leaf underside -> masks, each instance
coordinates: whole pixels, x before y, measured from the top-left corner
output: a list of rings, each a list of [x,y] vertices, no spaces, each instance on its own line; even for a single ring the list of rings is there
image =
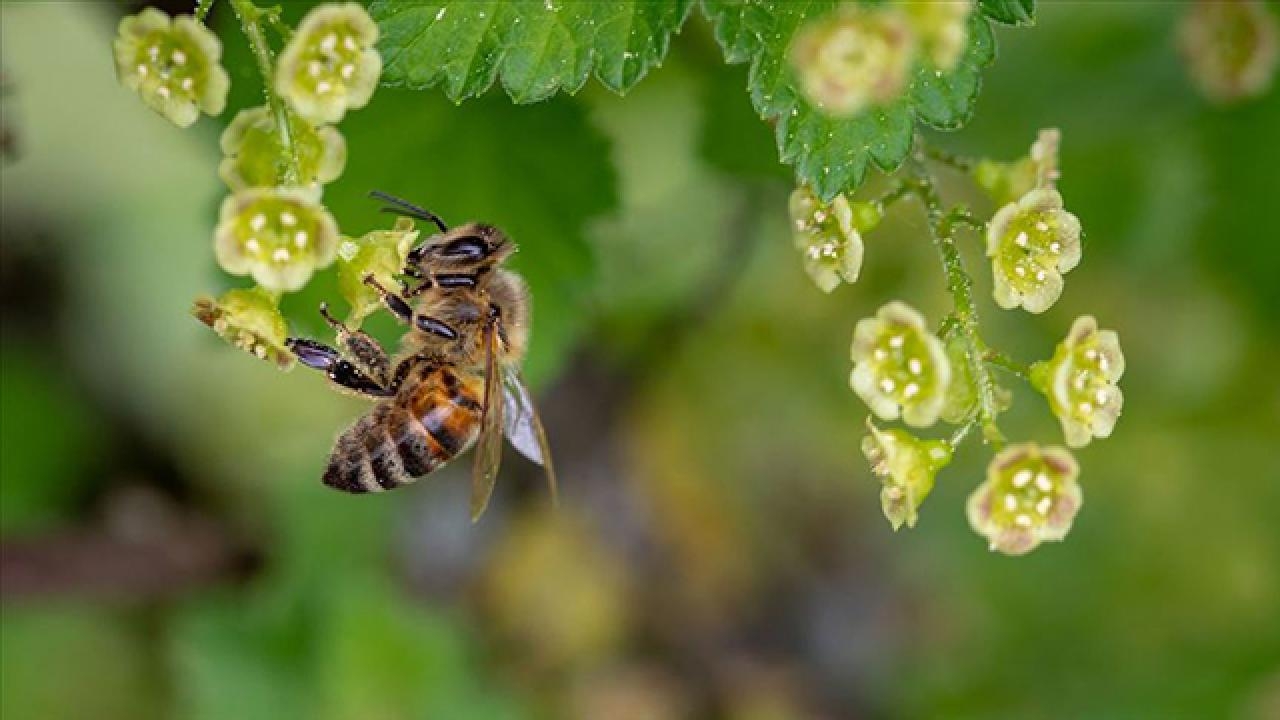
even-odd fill
[[[439,84],[454,103],[483,94],[497,79],[515,103],[530,103],[545,99],[560,91],[576,93],[593,73],[608,88],[621,93],[633,87],[652,67],[659,66],[668,49],[671,35],[681,27],[694,0],[666,0],[603,2],[576,0],[451,0],[443,2],[422,2],[411,0],[375,0],[369,8],[381,31],[379,47],[384,59],[383,82],[422,90]]]
[[[791,38],[803,24],[832,10],[838,4],[830,0],[703,0],[703,9],[713,23],[715,35],[729,63],[750,62],[749,83],[753,105],[760,116],[773,123],[780,160],[793,166],[798,181],[808,183],[824,201],[856,188],[864,178],[870,162],[886,172],[895,170],[909,154],[916,120],[934,128],[952,130],[962,127],[972,116],[981,81],[980,71],[995,59],[995,43],[990,25],[983,13],[990,12],[988,5],[1028,7],[1032,0],[1009,0],[999,3],[984,2],[970,20],[968,46],[957,68],[945,75],[922,65],[917,67],[907,93],[896,101],[847,118],[830,117],[814,108],[801,96],[786,57]]]

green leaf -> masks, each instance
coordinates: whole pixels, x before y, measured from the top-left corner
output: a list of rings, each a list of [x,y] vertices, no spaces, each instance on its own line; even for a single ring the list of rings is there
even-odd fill
[[[958,129],[971,118],[980,86],[980,71],[995,58],[995,41],[987,20],[976,13],[969,23],[969,45],[955,71],[942,75],[922,65],[917,68],[907,93],[896,102],[847,118],[831,117],[815,109],[800,95],[787,60],[787,49],[798,27],[836,7],[830,0],[755,2],[744,0],[703,0],[703,9],[714,24],[715,35],[729,63],[751,61],[748,83],[757,114],[775,125],[775,137],[781,161],[793,165],[797,179],[810,184],[825,201],[860,185],[871,162],[884,171],[894,171],[909,153],[916,119],[938,129]]]
[[[586,2],[576,0],[451,0],[444,2],[419,2],[412,0],[378,0],[369,7],[381,30],[380,48],[385,64],[383,82],[422,90],[442,83],[447,96],[456,102],[481,95],[498,79],[515,103],[530,103],[543,100],[562,90],[571,94],[581,89],[591,72],[611,90],[621,93],[631,88],[653,67],[661,64],[672,34],[682,26],[693,0]]]
[[[1035,21],[1035,0],[979,0],[979,6],[982,13],[989,18],[998,22],[1009,25],[1033,25]]]

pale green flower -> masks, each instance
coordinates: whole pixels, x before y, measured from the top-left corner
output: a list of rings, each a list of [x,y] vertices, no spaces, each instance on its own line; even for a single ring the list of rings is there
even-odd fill
[[[1189,7],[1179,24],[1178,40],[1189,74],[1196,85],[1207,98],[1218,103],[1227,103],[1264,95],[1271,85],[1280,57],[1280,33],[1277,29],[1277,19],[1264,3],[1257,0],[1200,0]]]
[[[276,72],[276,90],[300,116],[314,123],[335,123],[341,120],[347,110],[365,107],[376,88],[382,69],[382,61],[375,47],[378,37],[378,27],[363,7],[355,3],[328,3],[316,7],[305,16],[280,56]]]
[[[1053,187],[1041,187],[1033,190],[1016,202],[1006,205],[995,214],[987,229],[987,255],[991,258],[993,274],[993,292],[996,303],[1002,308],[1011,309],[1020,306],[1033,313],[1044,312],[1060,298],[1064,283],[1062,275],[1075,267],[1081,259],[1081,227],[1076,217],[1064,209],[1061,195]]]
[[[842,282],[853,284],[859,276],[864,254],[864,243],[860,230],[868,230],[879,221],[879,210],[866,203],[850,203],[844,195],[839,195],[829,204],[825,204],[806,186],[800,186],[791,195],[789,209],[795,247],[803,253],[805,271],[822,292],[831,292]]]
[[[920,42],[922,50],[936,68],[944,72],[955,69],[963,55],[967,45],[968,35],[968,22],[974,8],[973,0],[907,0],[898,4],[904,9]]]
[[[862,451],[884,486],[881,492],[882,511],[896,531],[903,525],[914,527],[917,521],[919,507],[933,489],[936,473],[951,460],[952,450],[949,444],[940,440],[923,440],[899,429],[880,430],[868,419],[867,423],[870,434],[862,439]]]
[[[931,425],[937,420],[945,402],[952,376],[952,369],[941,341],[926,328],[923,316],[905,303],[893,301],[880,308],[874,317],[861,319],[856,325],[851,350],[854,367],[850,377],[851,386],[876,415],[885,420],[903,419],[909,425],[920,427]]]
[[[278,308],[276,298],[261,288],[228,290],[221,298],[200,297],[195,300],[192,310],[193,315],[233,345],[262,359],[272,362],[282,369],[290,369],[295,362],[295,356],[285,346],[289,328]]]
[[[1062,540],[1067,534],[1082,503],[1082,493],[1077,481],[1079,470],[1076,461],[1065,448],[1053,446],[1043,448],[1033,442],[1006,447],[994,457],[988,467],[986,481],[971,494],[966,508],[971,528],[988,540],[990,549],[1010,555],[1022,555],[1036,548],[1041,542]]]
[[[277,133],[275,117],[268,108],[262,106],[241,110],[221,135],[221,147],[224,157],[219,167],[219,175],[233,191],[250,187],[269,187],[284,184],[289,159]],[[344,138],[334,127],[325,125],[317,127],[290,114],[291,140],[298,159],[298,182],[319,193],[320,186],[336,180],[342,173],[346,160],[346,146]]]
[[[118,79],[124,86],[137,92],[147,105],[179,127],[187,127],[194,123],[201,112],[214,116],[223,112],[230,83],[228,75],[220,63],[221,44],[217,36],[191,16],[182,15],[172,19],[162,11],[148,7],[137,14],[121,19],[113,46]]]
[[[215,232],[215,255],[222,268],[233,275],[251,275],[258,284],[274,292],[292,292],[304,287],[315,270],[326,267],[334,261],[339,241],[338,227],[329,212],[307,191],[295,188],[250,188],[230,195],[222,204],[219,223]]]
[[[1059,151],[1062,133],[1055,127],[1040,130],[1027,155],[1013,162],[1005,163],[985,159],[978,163],[973,172],[974,179],[998,205],[1002,206],[1015,201],[1039,187],[1054,187],[1060,176],[1059,163]]]
[[[351,307],[351,314],[347,324],[358,327],[364,318],[381,306],[381,296],[363,279],[370,274],[384,287],[394,287],[398,276],[405,266],[407,254],[416,243],[419,235],[411,219],[400,217],[392,230],[370,232],[359,238],[344,238],[338,249],[338,272],[339,290]]]
[[[916,38],[904,13],[897,6],[865,7],[853,3],[847,4],[803,27],[795,36],[789,52],[790,62],[806,98],[823,112],[836,116],[854,115],[874,105],[883,105],[901,96],[907,88],[916,53]]]
[[[1066,339],[1058,345],[1053,357],[1032,367],[1032,382],[1048,399],[1052,410],[1061,422],[1067,446],[1080,447],[1087,445],[1093,437],[1105,438],[1110,436],[1122,410],[1123,394],[1117,384],[1124,372],[1125,361],[1116,332],[1109,330],[1099,330],[1096,320],[1087,314],[1076,319]]]

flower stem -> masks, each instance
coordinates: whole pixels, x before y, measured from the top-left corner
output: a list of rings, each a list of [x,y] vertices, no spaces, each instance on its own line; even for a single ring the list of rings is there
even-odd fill
[[[197,0],[197,5],[195,9],[194,16],[197,22],[203,23],[212,7],[214,0]]]
[[[917,146],[922,148],[923,155],[929,159],[961,172],[970,172],[978,165],[978,161],[972,158],[959,155],[925,144],[921,136],[916,137]]]
[[[286,44],[292,37],[293,33],[293,29],[281,19],[282,8],[278,5],[273,6],[261,9],[262,16],[271,27]]]
[[[299,184],[298,159],[296,147],[293,141],[289,111],[282,98],[275,92],[274,75],[274,60],[260,20],[271,12],[259,8],[250,0],[230,0],[254,55],[263,82],[266,99],[274,119],[277,133],[286,158],[283,178],[285,186]]]
[[[983,361],[989,349],[979,332],[977,311],[973,295],[973,283],[964,266],[954,235],[957,214],[945,211],[939,194],[932,178],[917,161],[913,174],[915,191],[925,206],[931,236],[943,265],[948,289],[953,301],[955,326],[966,345],[965,356],[978,393],[977,423],[981,425],[984,438],[998,449],[1003,446],[1004,438],[995,422],[999,411],[996,395],[996,384],[987,366]]]
[[[989,365],[1000,368],[1015,375],[1024,380],[1030,381],[1031,371],[1028,366],[1013,359],[1001,352],[991,348],[987,348],[986,352],[982,359]]]
[[[971,415],[954,431],[952,435],[947,441],[953,451],[962,443],[970,432],[979,422],[978,414],[976,412]]]
[[[873,201],[874,204],[882,213],[899,200],[911,196],[917,192],[917,188],[914,182],[908,181],[900,181]]]

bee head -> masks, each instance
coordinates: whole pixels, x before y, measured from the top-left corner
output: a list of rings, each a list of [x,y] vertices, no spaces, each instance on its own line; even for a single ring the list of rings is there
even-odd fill
[[[435,235],[410,251],[406,259],[405,274],[417,277],[424,277],[430,273],[447,272],[463,272],[502,263],[515,251],[515,245],[498,229],[490,225],[479,223],[469,223]]]

